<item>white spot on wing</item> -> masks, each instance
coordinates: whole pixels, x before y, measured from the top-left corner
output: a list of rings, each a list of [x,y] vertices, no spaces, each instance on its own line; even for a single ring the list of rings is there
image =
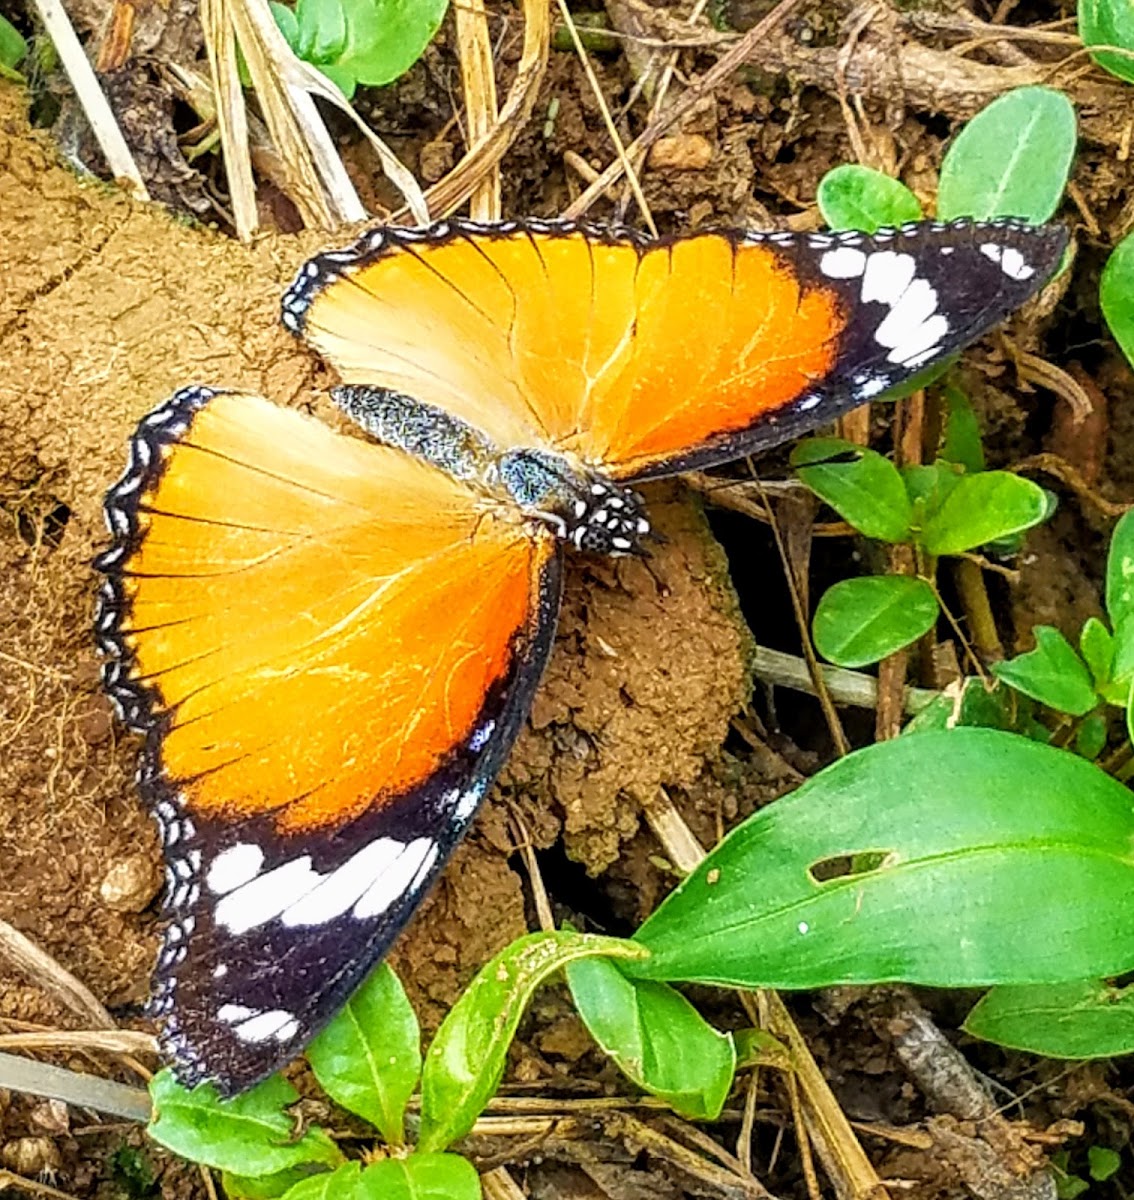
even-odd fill
[[[431,838],[421,837],[405,845],[403,851],[384,873],[365,892],[353,909],[353,915],[359,919],[366,919],[383,913],[399,898],[405,893],[415,879],[435,861],[438,851]]]
[[[215,894],[225,894],[236,890],[255,878],[259,872],[264,860],[264,853],[260,847],[252,843],[239,843],[222,851],[210,866],[206,879],[207,886]]]
[[[863,251],[846,246],[827,251],[820,259],[820,271],[829,278],[836,279],[858,278],[863,275],[866,265],[866,256]]]
[[[887,250],[874,253],[868,256],[863,276],[861,298],[863,302],[878,302],[892,307],[901,299],[915,277],[916,261],[912,255]]]
[[[405,843],[391,838],[379,838],[356,853],[345,863],[322,878],[318,884],[299,899],[285,908],[280,915],[283,924],[288,927],[314,926],[323,924],[343,914],[362,897],[375,882],[381,880],[405,850]]]

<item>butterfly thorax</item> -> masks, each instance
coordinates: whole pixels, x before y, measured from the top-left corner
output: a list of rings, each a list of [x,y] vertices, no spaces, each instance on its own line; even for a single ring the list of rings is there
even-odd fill
[[[583,551],[617,556],[641,552],[644,538],[650,533],[650,524],[645,516],[642,497],[635,491],[621,486],[601,473],[553,452],[526,448],[502,453],[495,464],[500,484],[523,511],[544,521],[551,526],[559,537]]]

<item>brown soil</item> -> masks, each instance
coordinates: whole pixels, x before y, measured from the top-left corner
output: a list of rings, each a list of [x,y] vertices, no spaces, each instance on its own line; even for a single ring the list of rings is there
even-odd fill
[[[28,131],[25,94],[0,82],[0,740],[0,913],[80,978],[124,1025],[137,1025],[156,943],[157,841],[131,785],[136,744],[117,726],[99,689],[90,626],[94,582],[88,562],[104,542],[100,503],[136,419],[175,388],[193,381],[238,385],[334,419],[321,395],[326,376],[277,324],[279,294],[299,263],[328,239],[318,234],[264,234],[251,247],[75,176],[46,133]],[[831,750],[814,702],[780,692],[772,706],[751,678],[751,639],[742,610],[765,644],[799,651],[777,555],[765,527],[730,516],[707,518],[697,498],[677,483],[651,493],[652,518],[667,538],[647,561],[573,563],[556,648],[530,722],[475,830],[393,954],[425,1025],[432,1026],[487,957],[530,924],[530,901],[516,848],[522,835],[538,848],[558,914],[621,933],[635,926],[673,882],[642,814],[664,788],[703,843],[817,766]],[[815,225],[814,190],[824,170],[855,155],[834,82],[839,14],[814,9],[761,51],[763,59],[714,92],[656,149],[643,183],[659,225],[682,228],[715,221]],[[970,384],[996,465],[1052,449],[1111,497],[1134,496],[1134,384],[1113,347],[1098,340],[1097,275],[1107,249],[1131,225],[1134,168],[1121,132],[1130,96],[1094,73],[1073,83],[1086,131],[1074,178],[1081,261],[1053,346],[1072,349],[1109,400],[1109,417],[1069,430],[1058,400],[1042,390],[1024,399],[1001,354],[983,354]],[[905,17],[889,15],[853,57],[851,76],[867,102],[855,123],[869,156],[930,198],[949,122],[970,115],[1001,88],[1034,80],[1004,46],[977,61],[905,43]],[[1022,648],[1037,621],[1073,630],[1097,608],[1108,521],[1083,491],[1043,477],[1062,497],[1058,517],[1030,540],[1017,586],[992,589],[1008,649]],[[583,189],[566,150],[601,169],[611,157],[598,106],[573,56],[554,53],[532,120],[503,164],[505,212],[558,213]],[[797,1010],[849,1116],[887,1128],[926,1120],[930,1107],[896,1062],[880,1000],[835,995]],[[518,1150],[530,1196],[561,1200],[717,1195],[672,1172],[656,1171],[627,1127],[596,1122],[584,1139]],[[160,1194],[127,1190],[115,1151],[143,1144],[126,1126],[84,1134],[77,1115],[0,1093],[0,1167],[12,1168],[21,1147],[61,1189],[80,1197]],[[362,98],[362,110],[421,179],[436,179],[462,151],[453,113],[455,58],[444,34],[398,86]],[[1027,1129],[1074,1117],[1088,1122],[1085,1145],[1129,1146],[1131,1074],[1060,1067],[973,1047],[969,1056],[1017,1092],[1033,1091]],[[513,1082],[573,1092],[617,1087],[558,991],[542,992],[515,1057]],[[916,1182],[916,1196],[1009,1194],[974,1170],[974,1130],[931,1121],[928,1147],[866,1137],[882,1174]],[[0,960],[0,1026],[74,1027],[76,1018]],[[773,1155],[791,1111],[779,1093],[760,1115],[761,1176],[780,1194],[806,1194],[798,1154]],[[172,140],[152,139],[163,196],[183,211],[206,212],[212,188],[186,169]],[[610,2],[614,24],[673,39],[678,13]],[[198,1176],[147,1147],[163,1197],[204,1196]],[[602,91],[614,107],[628,98],[634,76],[622,55],[595,58]],[[813,554],[812,596],[850,567],[848,549],[826,541]],[[182,3],[145,32],[147,52],[194,37]],[[353,174],[379,202],[392,201],[366,157],[348,147]],[[76,19],[94,31],[106,20],[105,3],[75,5]],[[965,1006],[930,997],[938,1022],[953,1028]],[[505,27],[499,46],[506,81],[518,38]],[[847,714],[852,739],[869,740],[870,720]],[[723,10],[739,26],[758,17],[738,1]],[[271,204],[281,229],[295,225],[288,201]],[[1048,322],[1016,335],[1037,350]],[[743,743],[729,728],[751,706]],[[706,64],[688,51],[683,80]],[[644,108],[629,109],[630,133],[640,131]],[[735,1143],[737,1111],[719,1137]],[[745,1021],[727,1006],[722,1023]]]

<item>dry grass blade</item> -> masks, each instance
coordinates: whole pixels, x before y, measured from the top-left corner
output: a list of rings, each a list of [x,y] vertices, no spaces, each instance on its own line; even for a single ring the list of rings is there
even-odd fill
[[[313,67],[297,58],[278,28],[266,0],[207,0],[202,16],[217,106],[218,125],[230,178],[238,235],[246,241],[257,227],[246,111],[236,69],[236,45],[243,53],[268,131],[283,168],[286,190],[307,225],[333,230],[343,224],[363,221],[367,216],[312,97],[319,96],[346,112],[375,148],[385,174],[402,194],[416,221],[427,220],[425,201],[416,179],[357,115],[338,89]]]
[[[640,184],[634,164],[629,158],[626,148],[614,122],[589,58],[572,16],[566,0],[557,0],[562,20],[569,33],[589,84],[599,106],[603,119],[635,201],[650,232],[656,237],[657,229]]]
[[[89,1031],[43,1031],[0,1034],[0,1051],[19,1050],[24,1051],[61,1050],[99,1051],[116,1055],[154,1054],[158,1052],[157,1039],[150,1034],[129,1030],[93,1030]]]
[[[98,143],[116,180],[125,181],[136,199],[150,200],[146,186],[86,53],[60,0],[34,0],[34,7],[53,43]]]
[[[466,109],[466,145],[473,146],[489,134],[498,117],[497,99],[491,42],[483,0],[461,0],[455,6],[457,44]],[[474,220],[491,221],[500,220],[501,200],[499,162],[494,162],[473,189],[470,199],[470,214]]]
[[[290,176],[289,196],[296,205],[306,225],[332,230],[341,223],[362,220],[366,215],[309,94],[289,81],[287,68],[295,57],[279,30],[265,0],[214,0],[221,13],[220,21],[230,22],[245,60],[268,130]]]
[[[731,76],[733,72],[749,58],[783,19],[802,4],[802,0],[781,0],[778,4],[734,45],[712,68],[665,111],[657,115],[638,138],[626,150],[629,161],[637,161],[662,134],[684,116],[705,96]],[[616,159],[561,215],[570,219],[581,217],[623,174],[622,159]]]
[[[0,954],[8,958],[36,984],[87,1023],[103,1029],[115,1029],[115,1023],[105,1008],[85,986],[28,938],[6,922],[0,920]]]
[[[524,0],[524,37],[521,55],[514,79],[496,120],[489,131],[473,143],[452,171],[425,193],[430,215],[443,216],[452,212],[469,198],[487,172],[499,162],[530,115],[547,65],[550,33],[549,6],[545,0]]]
[[[213,85],[215,112],[237,236],[244,242],[250,239],[258,224],[254,182],[249,141],[248,116],[237,64],[236,41],[231,22],[225,18],[224,0],[202,0],[200,14]]]
[[[0,1087],[42,1097],[59,1100],[76,1107],[86,1108],[144,1123],[149,1121],[151,1114],[150,1096],[145,1090],[104,1079],[0,1052]]]

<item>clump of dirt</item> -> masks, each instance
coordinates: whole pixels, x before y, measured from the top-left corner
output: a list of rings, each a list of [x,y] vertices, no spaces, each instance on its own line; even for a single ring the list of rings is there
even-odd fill
[[[100,499],[122,467],[124,441],[137,419],[173,390],[191,381],[233,385],[325,411],[326,372],[278,326],[279,295],[298,265],[323,241],[316,236],[264,236],[251,247],[179,222],[61,169],[43,136],[29,133],[20,116],[22,97],[0,88],[0,239],[11,259],[0,314],[0,353],[8,366],[0,388],[0,506],[8,517],[0,545],[0,624],[8,633],[0,663],[6,754],[0,765],[0,853],[6,865],[0,915],[37,941],[112,1007],[142,1001],[154,948],[154,879],[124,903],[120,885],[139,853],[158,863],[156,838],[132,791],[135,741],[121,733],[99,688],[90,625],[95,580],[88,563],[103,542]],[[569,853],[595,873],[613,862],[661,787],[688,789],[718,754],[731,718],[749,695],[749,641],[717,546],[694,499],[672,485],[654,489],[652,516],[661,537],[648,559],[576,564],[569,573],[557,647],[532,717],[501,783],[539,847],[563,837]],[[492,953],[525,928],[521,881],[506,860],[515,848],[503,806],[490,804],[481,829],[462,850],[398,953],[429,1024]],[[24,987],[0,963],[0,1015],[65,1024],[53,1002]]]

